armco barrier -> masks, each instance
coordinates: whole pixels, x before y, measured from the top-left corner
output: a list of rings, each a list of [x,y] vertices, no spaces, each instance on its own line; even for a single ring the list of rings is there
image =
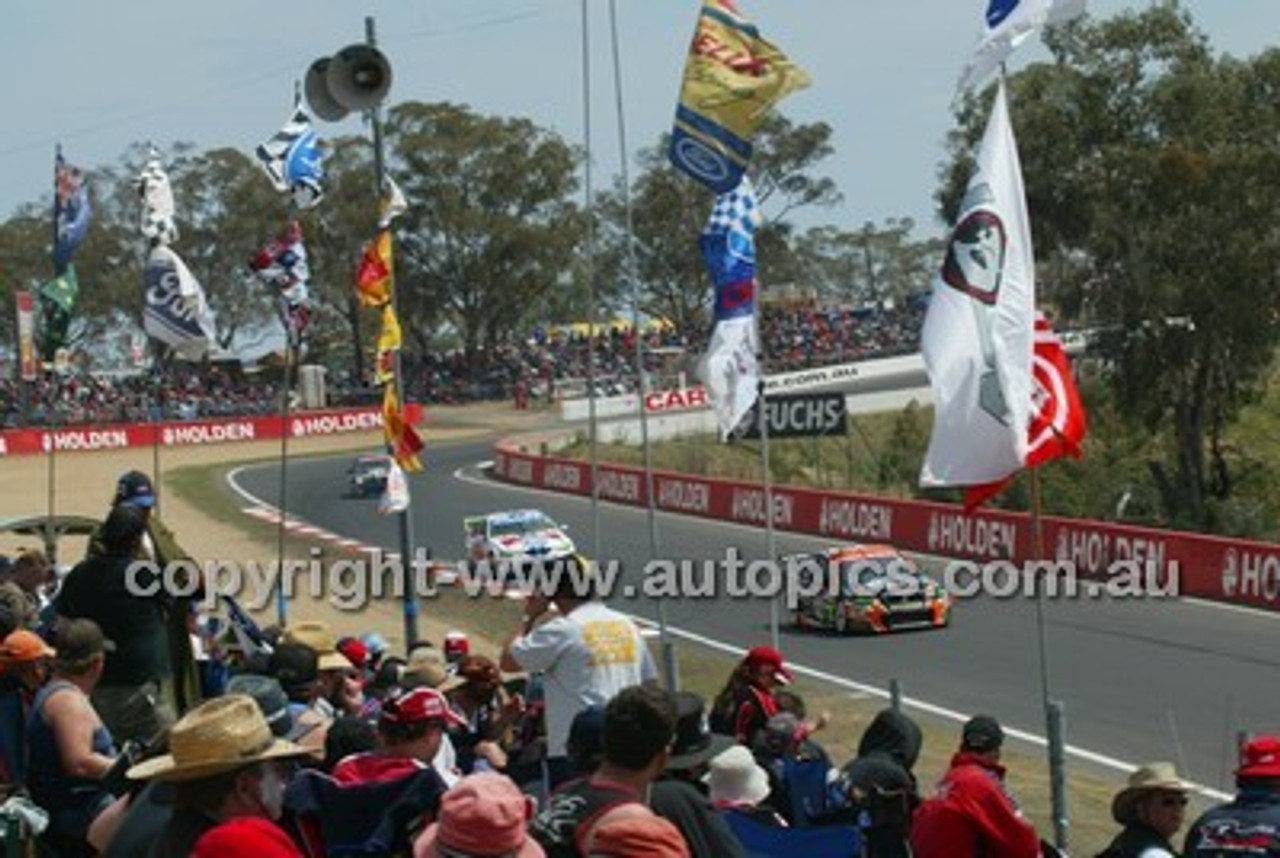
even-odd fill
[[[202,420],[82,426],[57,428],[47,427],[0,431],[0,457],[58,452],[91,451],[148,447],[156,443],[168,447],[279,439],[287,426],[280,415]],[[288,437],[295,438],[379,429],[382,424],[381,410],[376,407],[300,411],[289,415],[287,425]],[[414,424],[422,422],[424,411],[419,403],[408,403],[405,409],[406,418]]]
[[[1178,569],[1180,594],[1280,611],[1280,545],[1076,519],[1044,517],[1044,547],[1051,560],[1072,561],[1082,576],[1101,576],[1115,561],[1136,561],[1155,570],[1159,584],[1164,586],[1172,569]],[[906,550],[978,561],[1005,559],[1020,563],[1031,555],[1030,521],[1028,515],[987,510],[968,515],[952,505],[776,485],[772,490],[773,525],[781,530],[829,537],[834,541],[884,541]],[[655,508],[665,511],[754,525],[765,524],[765,496],[760,484],[654,471]],[[494,446],[494,474],[507,482],[585,496],[590,494],[590,466],[586,462],[530,454],[509,440]],[[647,506],[645,472],[639,468],[598,464],[599,498],[639,506]]]

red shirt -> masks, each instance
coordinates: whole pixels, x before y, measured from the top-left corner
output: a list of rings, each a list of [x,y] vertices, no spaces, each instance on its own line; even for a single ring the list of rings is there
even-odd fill
[[[910,840],[916,858],[965,858],[980,855],[990,858],[1038,858],[1040,851],[1039,837],[1034,829],[1023,817],[1015,802],[1004,788],[1004,767],[980,755],[962,751],[953,756],[950,768],[938,786],[935,795],[925,800],[914,814]]]

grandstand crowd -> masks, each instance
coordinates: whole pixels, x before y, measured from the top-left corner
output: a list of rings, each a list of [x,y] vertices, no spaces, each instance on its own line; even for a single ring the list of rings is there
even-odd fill
[[[281,407],[278,384],[216,364],[209,366],[175,363],[158,372],[106,375],[75,372],[49,374],[26,389],[10,379],[0,380],[0,426],[45,425],[71,426],[154,421],[175,421],[278,413]],[[406,397],[429,405],[532,398],[550,402],[564,396],[585,395],[593,344],[585,325],[538,329],[484,354],[470,357],[460,350],[403,356]],[[924,311],[922,303],[880,310],[856,309],[802,302],[786,305],[766,305],[759,316],[767,372],[781,372],[917,352]],[[680,371],[692,380],[695,360],[706,348],[708,332],[656,325],[643,332],[649,386],[667,386]],[[598,395],[615,395],[635,389],[636,330],[628,324],[615,324],[594,336],[594,373]],[[329,404],[337,406],[378,402],[367,383],[336,370],[329,377]]]
[[[1004,730],[995,716],[975,715],[960,730],[949,768],[936,785],[919,784],[913,771],[924,737],[911,716],[890,707],[874,716],[850,761],[833,761],[821,744],[830,716],[808,713],[781,651],[755,646],[738,662],[713,700],[664,689],[637,625],[596,598],[582,567],[559,577],[560,590],[525,597],[523,615],[496,652],[480,653],[458,631],[395,653],[377,632],[340,638],[323,622],[299,618],[282,628],[260,628],[228,601],[215,617],[197,615],[188,596],[142,595],[127,588],[129,566],[141,558],[163,565],[185,557],[175,538],[153,514],[155,496],[147,474],[122,474],[111,506],[84,559],[59,581],[45,557],[32,551],[0,564],[0,841],[22,836],[46,856],[251,856],[398,855],[491,858],[498,856],[738,856],[1018,858],[1060,854],[1027,821],[1005,782]],[[1242,748],[1236,797],[1186,826],[1190,787],[1169,762],[1138,767],[1111,802],[1117,833],[1104,856],[1280,856],[1280,737],[1256,737]]]

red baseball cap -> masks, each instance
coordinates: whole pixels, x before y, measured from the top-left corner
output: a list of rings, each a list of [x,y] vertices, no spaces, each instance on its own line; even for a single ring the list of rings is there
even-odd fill
[[[761,645],[750,649],[744,659],[745,663],[752,666],[763,665],[773,666],[777,673],[784,681],[790,683],[793,679],[793,674],[785,665],[782,654],[774,647]]]
[[[1241,751],[1241,763],[1236,772],[1237,778],[1280,778],[1280,737],[1270,736],[1262,736],[1246,744]]]
[[[359,670],[364,670],[368,657],[368,649],[362,641],[354,637],[343,637],[336,642],[336,650],[343,655]]]
[[[444,695],[434,688],[418,687],[406,691],[384,702],[382,706],[380,718],[392,724],[409,724],[435,720],[443,721],[449,725],[465,727],[467,722],[453,710]]]

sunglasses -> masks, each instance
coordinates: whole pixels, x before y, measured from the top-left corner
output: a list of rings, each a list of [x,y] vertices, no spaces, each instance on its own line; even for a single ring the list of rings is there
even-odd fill
[[[1160,806],[1169,808],[1176,807],[1185,807],[1188,803],[1188,797],[1180,795],[1160,796],[1159,801]]]

